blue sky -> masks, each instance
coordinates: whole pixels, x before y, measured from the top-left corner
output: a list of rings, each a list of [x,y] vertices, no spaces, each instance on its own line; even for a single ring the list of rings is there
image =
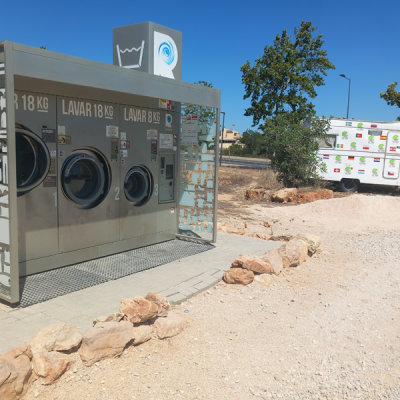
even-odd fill
[[[388,106],[379,96],[394,81],[400,81],[400,37],[399,30],[400,0],[362,1],[281,1],[206,1],[198,2],[170,1],[82,1],[71,0],[67,2],[3,0],[1,9],[3,17],[0,26],[0,38],[39,47],[44,46],[51,50],[112,64],[112,28],[150,20],[183,32],[183,80],[190,82],[205,80],[222,90],[222,111],[226,111],[226,127],[234,127],[241,132],[251,127],[253,118],[242,115],[250,102],[243,100],[244,88],[242,84],[240,67],[248,60],[252,63],[263,54],[264,45],[271,45],[276,35],[286,29],[292,34],[295,26],[299,26],[302,19],[312,22],[324,36],[324,47],[337,70],[329,71],[325,81],[326,85],[317,89],[318,96],[314,101],[318,115],[346,116],[348,87],[348,81],[338,76],[342,73],[352,77],[350,108],[349,118],[390,121],[395,120],[400,113],[400,108]]]

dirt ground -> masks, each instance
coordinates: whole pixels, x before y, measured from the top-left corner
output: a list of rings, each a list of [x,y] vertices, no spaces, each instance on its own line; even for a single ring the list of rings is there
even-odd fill
[[[267,399],[400,399],[400,274],[399,259],[400,227],[400,197],[358,194],[301,205],[274,206],[269,203],[243,201],[246,184],[242,182],[220,191],[221,198],[220,223],[230,229],[242,229],[244,220],[248,223],[247,234],[259,231],[267,234],[312,233],[321,236],[324,251],[299,267],[286,269],[267,288],[256,282],[246,286],[219,284],[173,309],[187,319],[188,327],[181,335],[160,341],[152,340],[137,347],[129,347],[121,358],[99,362],[99,366],[87,368],[77,359],[72,371],[64,375],[56,385],[46,387],[35,383],[25,399],[147,399],[244,399],[256,397]],[[227,266],[238,255],[227,254]],[[265,228],[263,221],[271,223],[271,228]]]

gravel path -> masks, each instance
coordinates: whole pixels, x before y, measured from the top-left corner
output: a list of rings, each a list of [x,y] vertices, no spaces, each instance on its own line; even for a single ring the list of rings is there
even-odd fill
[[[104,361],[90,368],[84,367],[78,358],[71,372],[64,375],[56,385],[45,387],[35,382],[25,399],[120,399],[244,399],[256,397],[267,399],[400,399],[400,270],[398,256],[400,237],[400,230],[378,226],[369,229],[367,217],[363,229],[345,229],[353,224],[347,215],[342,225],[334,225],[302,222],[303,206],[293,207],[274,226],[274,233],[314,233],[321,236],[324,251],[299,267],[285,270],[267,288],[256,282],[245,287],[221,283],[175,308],[176,312],[185,316],[190,323],[182,335],[166,340],[152,340],[140,346],[128,348],[123,356],[118,359]],[[252,218],[257,227],[266,215],[266,209],[258,206]],[[237,255],[227,255],[227,263]]]

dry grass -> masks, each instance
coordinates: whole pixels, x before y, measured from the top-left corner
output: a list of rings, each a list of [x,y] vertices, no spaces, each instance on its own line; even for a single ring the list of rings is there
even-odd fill
[[[276,172],[271,170],[266,170],[268,171],[260,171],[259,178],[258,176],[257,184],[263,188],[274,191],[276,191],[283,188],[283,184],[277,181],[277,174]]]
[[[219,191],[228,191],[233,188],[241,187],[245,187],[250,185],[254,182],[255,178],[254,173],[255,175],[256,171],[244,169],[236,168],[226,168],[222,167],[219,171]]]

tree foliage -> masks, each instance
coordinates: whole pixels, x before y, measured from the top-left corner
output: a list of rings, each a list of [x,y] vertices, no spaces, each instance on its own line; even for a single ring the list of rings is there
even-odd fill
[[[336,68],[328,59],[326,50],[321,49],[324,42],[321,34],[313,38],[313,33],[317,28],[313,27],[311,22],[302,21],[299,29],[295,27],[294,32],[295,36],[293,41],[286,30],[276,36],[273,45],[264,47],[264,53],[261,58],[256,59],[254,67],[250,65],[249,61],[241,67],[242,75],[242,81],[245,86],[245,92],[244,99],[251,98],[251,106],[245,110],[245,116],[253,116],[253,126],[259,125],[263,121],[272,120],[282,114],[293,113],[299,121],[315,115],[314,106],[310,100],[317,96],[315,87],[324,85],[324,76],[328,75],[325,71]]]
[[[262,157],[265,158],[266,156],[266,148],[265,141],[263,133],[254,130],[248,129],[242,135],[239,141],[239,144],[231,144],[230,149],[224,149],[222,154],[226,155],[229,154],[233,156],[251,157],[258,158]]]
[[[285,186],[293,186],[299,183],[306,183],[319,178],[318,171],[322,166],[322,161],[316,155],[319,148],[318,141],[325,138],[330,126],[330,120],[325,118],[312,118],[310,121],[310,127],[305,127],[302,123],[298,121],[296,116],[292,114],[281,114],[276,117],[274,121],[268,119],[265,124],[265,140],[267,151],[267,156],[271,161],[271,167],[278,172],[278,180],[284,183]]]
[[[395,83],[390,84],[387,89],[385,93],[380,93],[380,97],[386,101],[388,105],[392,106],[396,106],[400,108],[400,91],[398,92],[396,91],[396,87],[398,82],[393,82]],[[398,116],[396,120],[400,121],[400,116]]]

